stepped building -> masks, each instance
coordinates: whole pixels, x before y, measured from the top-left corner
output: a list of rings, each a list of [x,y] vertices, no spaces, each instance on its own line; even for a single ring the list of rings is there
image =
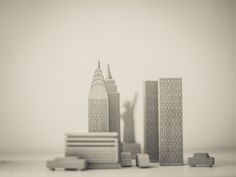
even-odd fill
[[[92,83],[91,84],[89,96],[88,101],[88,120],[89,132],[109,132],[109,103],[107,90],[102,71],[100,67],[100,63],[98,60],[98,68],[95,70]]]
[[[107,66],[107,78],[105,81],[106,88],[108,93],[109,107],[109,132],[117,132],[118,134],[118,140],[120,143],[120,96],[118,92],[117,91],[117,85],[116,87],[115,82],[114,78],[113,80],[110,72],[110,68],[108,64]]]

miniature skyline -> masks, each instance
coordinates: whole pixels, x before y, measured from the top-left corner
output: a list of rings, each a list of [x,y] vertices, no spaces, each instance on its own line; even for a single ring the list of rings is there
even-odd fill
[[[136,159],[136,166],[142,168],[150,167],[150,160],[153,162],[159,162],[160,165],[170,166],[177,165],[183,165],[183,146],[182,123],[182,82],[181,78],[161,78],[159,83],[160,87],[160,95],[158,95],[158,81],[145,81],[145,88],[144,117],[144,153],[141,154],[141,145],[135,142],[134,111],[137,99],[137,94],[135,94],[133,101],[127,101],[124,105],[125,111],[120,115],[120,97],[115,81],[112,77],[109,63],[107,66],[107,78],[104,79],[102,70],[100,67],[100,61],[98,61],[98,65],[94,73],[90,88],[88,99],[88,132],[84,133],[72,133],[66,134],[65,143],[65,154],[66,158],[56,159],[55,162],[48,162],[49,168],[53,168],[50,163],[59,165],[61,162],[66,168],[70,165],[70,161],[80,164],[74,168],[84,169],[86,164],[86,168],[91,169],[100,169],[128,167],[132,166],[132,159]],[[122,118],[124,122],[123,142],[121,142],[120,133],[120,119]],[[68,158],[68,156],[77,157],[82,160],[77,160],[73,158]]]

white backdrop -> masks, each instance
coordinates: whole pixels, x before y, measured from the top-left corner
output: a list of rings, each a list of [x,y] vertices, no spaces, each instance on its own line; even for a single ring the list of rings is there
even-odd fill
[[[97,59],[100,58],[103,71],[106,75],[106,63],[110,63],[112,75],[116,81],[121,97],[121,107],[126,100],[132,100],[135,93],[139,94],[135,111],[136,125],[136,137],[138,142],[143,143],[143,81],[148,80],[156,80],[161,77],[183,77],[184,149],[223,149],[236,148],[236,108],[236,58],[236,1],[162,1],[48,1],[18,1],[0,1],[0,127],[0,152],[37,152],[64,151],[64,132],[87,132],[87,98],[93,73],[97,66]]]

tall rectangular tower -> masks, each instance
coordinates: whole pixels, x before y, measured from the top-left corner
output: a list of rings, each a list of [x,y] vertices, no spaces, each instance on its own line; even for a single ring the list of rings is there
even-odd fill
[[[120,143],[120,96],[118,92],[117,91],[117,85],[116,87],[115,82],[114,78],[113,80],[110,72],[110,68],[108,64],[107,69],[107,78],[105,81],[106,88],[108,93],[109,109],[109,132],[117,132],[118,134],[118,140]]]
[[[145,84],[145,92],[144,119],[144,149],[145,153],[149,154],[150,160],[153,162],[157,162],[159,158],[158,149],[159,149],[158,144],[158,81],[146,81]]]
[[[182,78],[161,78],[160,81],[160,130],[159,135],[160,133],[159,140],[159,161],[160,165],[165,166],[183,165],[183,147],[182,112]]]

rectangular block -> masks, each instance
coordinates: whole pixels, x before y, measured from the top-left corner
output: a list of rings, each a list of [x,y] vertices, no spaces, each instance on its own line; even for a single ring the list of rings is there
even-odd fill
[[[121,166],[124,167],[131,167],[132,165],[132,156],[131,152],[122,152],[121,155]]]
[[[88,163],[87,166],[88,169],[117,169],[121,168],[121,164],[119,163]]]
[[[145,84],[145,94],[144,113],[144,152],[148,154],[151,162],[157,162],[159,159],[159,147],[158,143],[159,139],[158,138],[159,133],[157,132],[159,131],[158,124],[158,81],[146,81]]]
[[[106,133],[72,133],[66,134],[65,143],[65,155],[68,156],[76,156],[80,158],[86,159],[88,163],[118,163],[119,159],[118,138],[118,133],[114,132],[108,132]]]
[[[141,152],[141,148],[140,144],[134,143],[121,143],[121,152],[131,152],[132,156],[132,159],[135,159],[137,154]]]
[[[159,162],[161,166],[166,166],[183,165],[183,144],[182,111],[182,82],[181,78],[161,78],[160,81],[160,118],[159,145],[160,143],[159,150]]]

